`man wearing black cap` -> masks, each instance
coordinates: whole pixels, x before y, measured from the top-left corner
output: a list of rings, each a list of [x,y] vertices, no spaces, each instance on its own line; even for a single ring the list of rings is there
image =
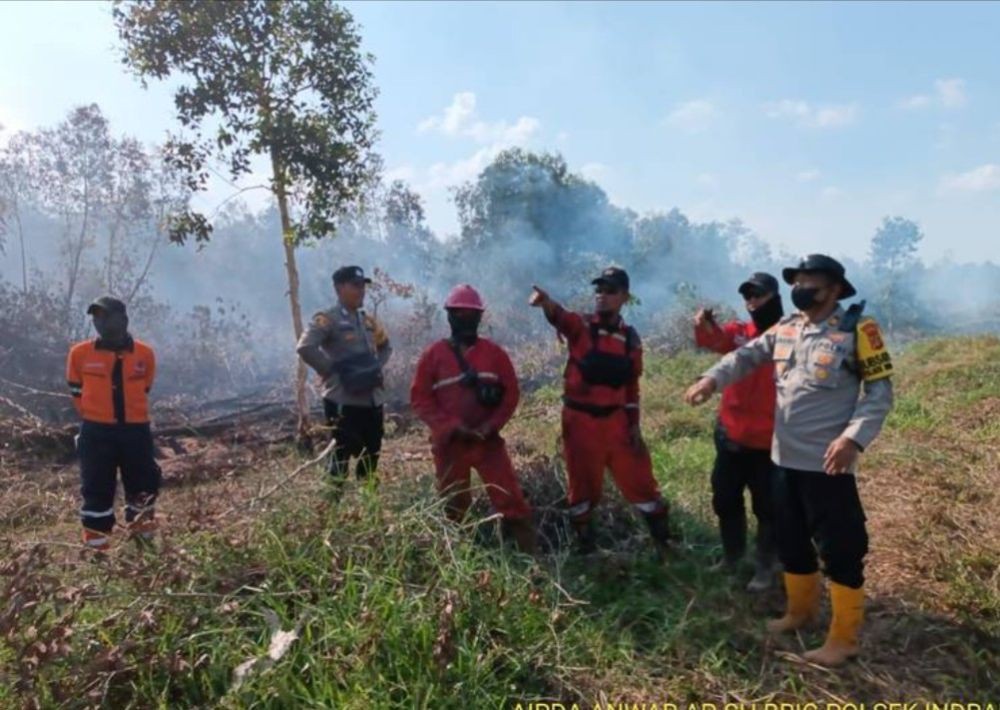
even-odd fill
[[[757,538],[754,575],[746,587],[751,592],[764,591],[773,585],[777,566],[771,489],[773,468],[770,449],[773,435],[775,391],[773,364],[759,368],[746,378],[727,387],[723,392],[715,434],[717,454],[711,477],[713,509],[718,518],[723,551],[721,566],[731,572],[736,571],[746,549],[747,526],[743,491],[749,488],[753,511],[757,519]],[[778,281],[770,274],[759,272],[754,274],[738,288],[751,318],[750,323],[737,320],[719,326],[709,310],[702,309],[694,316],[696,344],[722,354],[729,353],[765,332],[783,316],[783,310]]]
[[[111,297],[100,297],[87,308],[99,337],[72,345],[67,360],[67,380],[76,410],[83,420],[78,438],[83,504],[80,511],[84,544],[90,548],[103,551],[109,548],[109,538],[115,524],[114,499],[118,473],[120,469],[126,502],[125,519],[130,533],[139,539],[150,539],[155,529],[154,508],[160,485],[160,470],[155,462],[149,415],[148,396],[155,374],[155,358],[152,348],[129,335],[125,303]]]
[[[641,435],[639,416],[639,381],[642,371],[642,345],[637,332],[622,319],[620,311],[630,298],[628,274],[622,269],[610,266],[591,282],[595,287],[595,313],[580,314],[567,311],[536,286],[529,303],[543,309],[547,319],[568,342],[569,358],[565,372],[562,423],[563,446],[568,478],[568,500],[570,519],[581,551],[586,553],[596,549],[591,523],[593,512],[601,497],[605,470],[610,469],[615,482],[622,494],[644,517],[659,554],[665,554],[669,536],[667,520],[668,509],[653,475],[650,455]]]
[[[347,475],[351,457],[357,457],[356,475],[360,480],[376,470],[384,432],[384,405],[383,370],[391,354],[391,348],[385,328],[362,310],[367,286],[371,281],[360,266],[344,266],[334,272],[333,281],[338,303],[330,309],[316,313],[299,340],[297,351],[302,360],[319,374],[322,380],[325,413],[337,442],[328,467],[337,490]]]
[[[892,405],[891,361],[876,323],[871,318],[860,318],[861,305],[844,310],[837,301],[856,295],[840,263],[826,255],[810,255],[782,273],[786,282],[792,285],[792,299],[799,312],[783,319],[763,335],[727,356],[685,393],[689,404],[700,404],[718,388],[739,380],[763,363],[774,362],[777,394],[775,432],[771,456],[776,464],[774,494],[779,555],[785,570],[786,615],[767,624],[772,633],[797,630],[818,615],[821,587],[817,551],[829,580],[833,613],[826,641],[821,648],[805,653],[807,660],[834,667],[859,653],[858,634],[863,615],[863,562],[868,546],[865,518],[854,476],[859,454],[875,440]]]

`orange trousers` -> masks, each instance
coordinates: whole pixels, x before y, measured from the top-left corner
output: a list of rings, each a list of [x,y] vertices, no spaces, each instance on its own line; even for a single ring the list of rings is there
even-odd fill
[[[629,439],[629,425],[626,413],[622,408],[605,417],[600,417],[564,407],[562,415],[563,446],[568,478],[568,500],[571,518],[577,522],[587,521],[601,499],[605,469],[610,469],[614,481],[624,498],[646,516],[655,516],[668,513],[652,471],[652,463],[648,450],[636,451]]]
[[[433,446],[438,491],[448,499],[449,516],[458,517],[464,516],[471,504],[471,470],[475,469],[484,483],[493,508],[509,520],[531,517],[531,508],[524,496],[502,437],[496,436],[482,442],[454,440],[450,442]]]

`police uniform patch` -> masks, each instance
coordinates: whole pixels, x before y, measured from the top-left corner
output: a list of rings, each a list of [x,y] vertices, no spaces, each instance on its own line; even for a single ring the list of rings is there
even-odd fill
[[[321,328],[328,328],[331,322],[329,317],[323,313],[317,313],[313,318],[313,324]]]
[[[887,350],[879,327],[874,320],[867,319],[857,325],[857,353],[862,379],[866,382],[876,381],[891,376],[893,369],[890,355]]]

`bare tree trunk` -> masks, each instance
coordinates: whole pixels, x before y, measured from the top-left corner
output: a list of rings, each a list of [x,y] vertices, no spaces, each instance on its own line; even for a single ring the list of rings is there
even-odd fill
[[[26,251],[22,221],[21,222],[19,204],[15,195],[14,206],[14,216],[17,228],[20,249],[22,278],[22,285],[23,291],[26,295],[28,291],[28,281],[26,263]]]
[[[82,257],[86,242],[86,231],[89,219],[89,203],[88,192],[85,187],[84,202],[84,212],[78,237],[75,244],[71,243],[71,257],[69,268],[67,291],[66,296],[65,312],[66,324],[70,323],[72,317],[71,310],[81,266]]]
[[[161,235],[157,232],[155,235],[152,246],[148,255],[143,269],[130,290],[125,302],[129,303],[133,300],[145,282],[148,276],[156,254],[157,253]]]
[[[297,342],[303,331],[302,313],[299,295],[300,287],[299,275],[295,257],[295,246],[293,230],[289,214],[284,171],[276,149],[271,147],[271,158],[275,192],[281,221],[283,246],[285,255],[285,265],[289,288],[288,292],[290,304],[294,334]],[[298,436],[300,443],[307,446],[311,443],[308,434],[308,404],[306,390],[306,382],[307,374],[305,364],[299,359],[297,366],[295,385],[295,395],[298,418]]]
[[[108,252],[106,266],[106,274],[107,292],[110,294],[115,294],[114,283],[114,264],[115,250],[118,232],[121,224],[122,218],[121,210],[117,210],[114,221],[109,231],[108,248]]]

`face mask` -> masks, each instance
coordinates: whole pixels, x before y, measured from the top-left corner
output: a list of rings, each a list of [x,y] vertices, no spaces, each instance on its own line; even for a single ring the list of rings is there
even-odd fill
[[[458,315],[452,312],[448,312],[448,321],[454,341],[462,345],[472,345],[477,340],[478,334],[478,330],[481,320],[481,314],[477,313],[473,316]]]
[[[93,321],[96,330],[101,340],[111,344],[123,343],[127,337],[128,319],[126,315],[118,312],[109,313],[101,311],[94,314]]]
[[[814,287],[806,287],[794,286],[791,292],[792,301],[796,308],[803,311],[809,310],[820,304],[816,296],[823,289]]]
[[[783,315],[783,306],[780,296],[776,295],[756,309],[751,313],[751,317],[758,331],[762,333],[778,322]]]

